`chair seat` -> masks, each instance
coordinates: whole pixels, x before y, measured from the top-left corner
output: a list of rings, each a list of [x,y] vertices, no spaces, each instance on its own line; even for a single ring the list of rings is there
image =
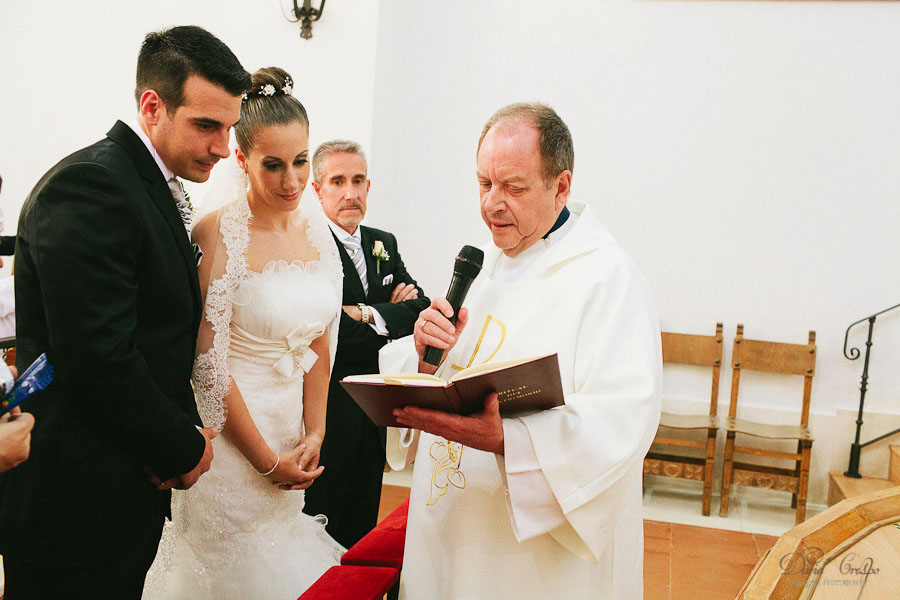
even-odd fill
[[[814,440],[808,427],[804,426],[782,425],[763,424],[741,419],[733,418],[726,418],[726,431],[731,432],[736,432],[758,437],[773,439],[793,439],[810,441]]]
[[[663,427],[677,429],[719,429],[718,418],[714,415],[683,415],[663,412],[660,418],[660,426]]]
[[[309,588],[300,596],[297,600],[381,600],[384,596],[399,580],[399,571],[393,568],[364,566],[332,566]]]

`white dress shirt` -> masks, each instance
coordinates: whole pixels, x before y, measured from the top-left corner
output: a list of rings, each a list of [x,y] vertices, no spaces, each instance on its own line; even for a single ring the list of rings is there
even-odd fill
[[[136,119],[127,124],[134,131],[148,150],[159,168],[166,182],[176,177],[175,174],[165,165],[149,138],[143,130]]]
[[[327,219],[328,224],[332,231],[343,245],[345,240],[352,237],[356,239],[363,253],[367,251],[362,246],[361,233],[358,225],[352,235],[338,225]],[[389,334],[386,322],[379,312],[371,306],[368,306],[370,314],[370,320],[369,324],[376,333],[383,336],[388,336]],[[367,267],[364,259],[362,265],[363,272],[360,276],[365,277],[367,272]]]

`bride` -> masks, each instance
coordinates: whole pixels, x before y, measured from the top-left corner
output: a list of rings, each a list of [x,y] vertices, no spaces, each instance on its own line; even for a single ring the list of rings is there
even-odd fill
[[[296,598],[331,566],[337,564],[343,549],[325,533],[322,521],[303,514],[304,491],[324,470],[318,463],[325,426],[327,388],[336,342],[343,268],[318,203],[299,201],[309,176],[308,119],[303,105],[291,95],[292,80],[285,71],[273,67],[256,71],[236,129],[236,162],[249,181],[249,187],[235,179],[223,207],[203,217],[193,229],[193,239],[204,252],[200,265],[201,288],[206,283],[204,317],[200,330],[192,380],[203,423],[217,426],[222,433],[213,442],[215,456],[211,469],[190,489],[175,495],[171,517],[145,587],[145,598]]]

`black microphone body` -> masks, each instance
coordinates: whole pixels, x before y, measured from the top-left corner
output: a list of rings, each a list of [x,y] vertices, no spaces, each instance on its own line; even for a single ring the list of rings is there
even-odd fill
[[[453,274],[446,297],[453,310],[453,316],[448,319],[455,325],[458,313],[462,305],[469,288],[481,269],[483,261],[483,250],[467,245],[462,248],[455,261]],[[443,349],[428,346],[423,357],[424,361],[435,366],[439,364],[444,353]]]

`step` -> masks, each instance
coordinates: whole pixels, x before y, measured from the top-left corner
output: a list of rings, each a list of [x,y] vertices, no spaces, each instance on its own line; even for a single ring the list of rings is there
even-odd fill
[[[844,499],[851,498],[872,492],[897,487],[896,483],[888,479],[869,477],[863,477],[859,479],[848,477],[839,471],[833,471],[829,473],[829,482],[828,505],[831,506]]]
[[[900,446],[895,445],[891,445],[890,448],[889,471],[889,479],[896,485],[900,485]]]

